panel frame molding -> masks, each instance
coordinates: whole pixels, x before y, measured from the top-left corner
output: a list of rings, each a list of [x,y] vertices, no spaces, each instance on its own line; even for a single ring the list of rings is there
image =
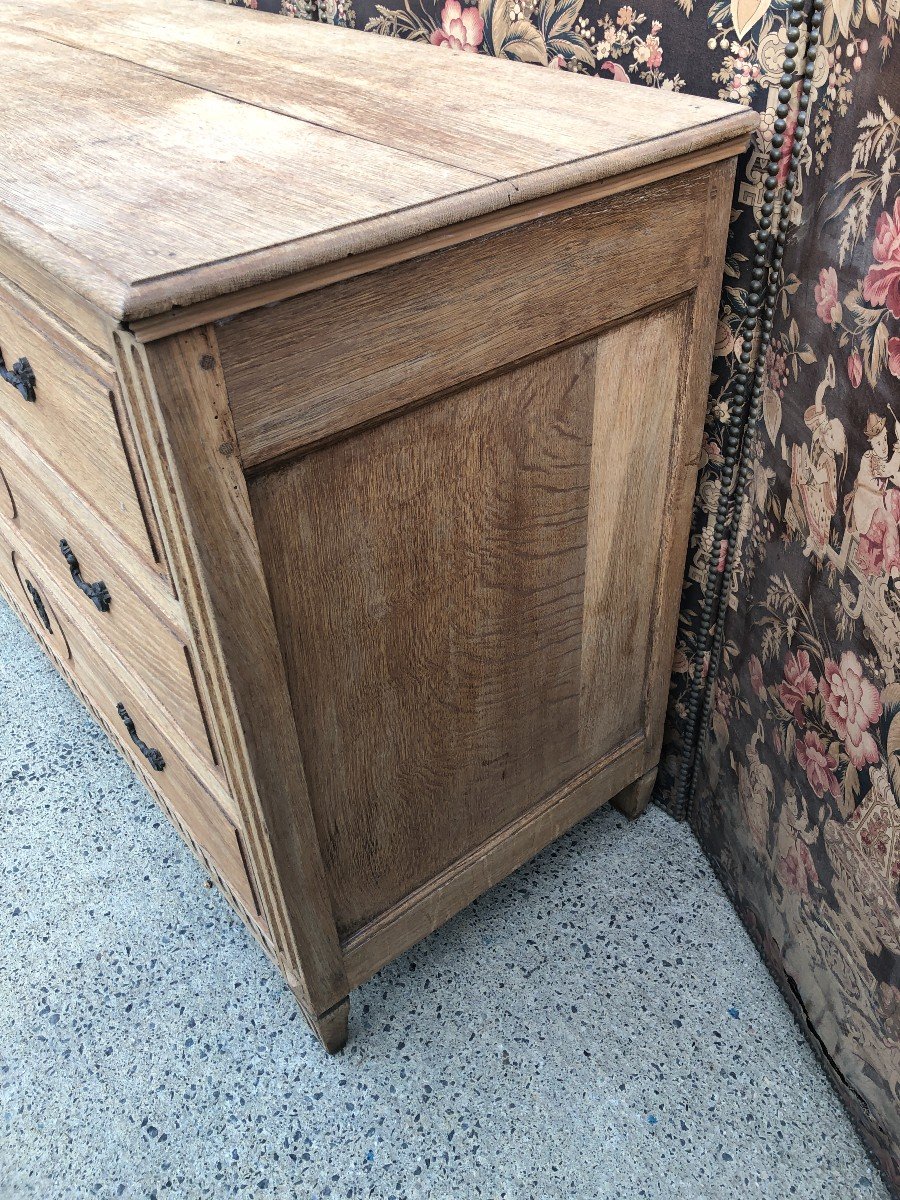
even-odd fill
[[[238,459],[214,330],[207,325],[144,347],[127,331],[114,331],[113,352],[134,440],[153,490],[159,526],[196,653],[198,683],[214,712],[223,767],[243,823],[247,851],[280,966],[309,1024],[323,1041],[334,1040],[333,1019],[319,1022],[347,998],[348,987],[327,891],[285,679],[243,475]]]

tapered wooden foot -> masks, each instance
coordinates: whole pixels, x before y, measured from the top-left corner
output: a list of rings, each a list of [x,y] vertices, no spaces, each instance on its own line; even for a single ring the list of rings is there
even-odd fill
[[[345,1047],[348,1036],[349,999],[348,996],[319,1016],[313,1016],[300,1006],[304,1016],[312,1031],[329,1054],[336,1054]]]
[[[642,814],[649,804],[656,778],[658,768],[655,767],[640,778],[617,794],[611,801],[612,805],[630,819],[634,820]]]

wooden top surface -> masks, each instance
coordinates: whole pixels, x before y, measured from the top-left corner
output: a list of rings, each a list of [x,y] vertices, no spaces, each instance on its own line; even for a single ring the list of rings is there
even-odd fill
[[[734,105],[557,71],[444,50],[317,24],[240,11],[208,0],[165,0],[149,9],[127,0],[4,0],[0,7],[5,75],[0,96],[0,239],[117,321],[138,320],[414,237],[420,234],[543,196],[744,138],[757,123],[755,114]]]

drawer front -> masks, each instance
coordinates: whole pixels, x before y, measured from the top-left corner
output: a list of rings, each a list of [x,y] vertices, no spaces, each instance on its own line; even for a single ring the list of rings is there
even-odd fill
[[[10,487],[4,474],[2,467],[2,463],[0,463],[0,514],[10,520],[14,519],[16,515],[15,505]]]
[[[0,581],[5,587],[12,602],[24,615],[34,634],[63,662],[71,661],[71,652],[62,622],[45,583],[43,573],[29,556],[14,549],[0,537]]]
[[[192,749],[211,771],[218,767],[191,656],[182,634],[170,625],[123,571],[121,563],[112,558],[92,529],[76,523],[47,489],[48,479],[36,479],[8,448],[0,454],[0,464],[14,516],[11,523],[32,553],[51,585],[69,602],[89,639],[105,642],[170,717]],[[8,514],[0,503],[0,522]]]
[[[99,356],[77,342],[26,297],[0,279],[0,350],[5,378],[0,378],[0,425],[7,424],[38,450],[125,544],[163,573],[157,533],[135,456],[126,452],[120,425],[116,385],[111,369]]]
[[[255,890],[250,881],[241,835],[237,825],[193,776],[165,734],[167,724],[156,711],[150,713],[146,704],[125,681],[120,680],[106,661],[89,648],[86,640],[78,629],[66,630],[71,649],[73,674],[116,741],[151,789],[160,795],[212,863],[231,891],[257,921],[261,914]]]
[[[38,639],[50,650],[74,686],[207,867],[223,885],[227,894],[253,923],[265,927],[238,825],[206,788],[201,785],[167,737],[167,724],[127,680],[122,680],[116,667],[93,647],[79,627],[68,619],[57,595],[33,560],[21,550],[10,546],[0,534],[0,581]]]

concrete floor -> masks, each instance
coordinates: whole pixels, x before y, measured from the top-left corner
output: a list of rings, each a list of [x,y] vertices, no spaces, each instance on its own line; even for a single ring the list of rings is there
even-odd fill
[[[688,830],[654,809],[632,827],[611,809],[596,815],[353,995],[349,1048],[331,1060],[314,1043],[279,977],[100,733],[0,601],[0,1198],[9,1200],[97,1197],[273,1197],[295,1200],[350,1197],[407,1200],[630,1200],[643,1197],[883,1200],[887,1195],[847,1119]]]

